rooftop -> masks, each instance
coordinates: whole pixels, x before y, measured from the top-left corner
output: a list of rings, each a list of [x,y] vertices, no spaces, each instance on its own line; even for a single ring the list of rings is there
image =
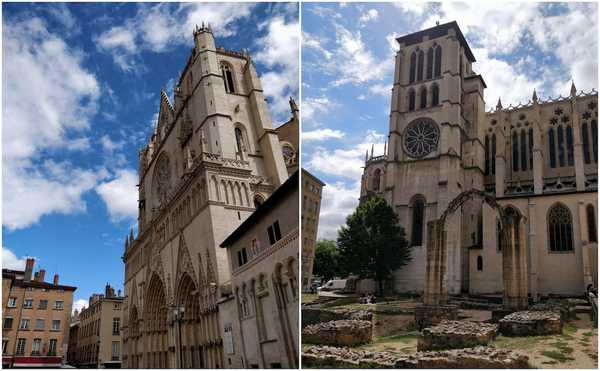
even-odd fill
[[[465,53],[470,62],[475,62],[475,58],[465,38],[456,21],[453,21],[448,23],[437,25],[433,27],[413,33],[397,38],[398,43],[403,43],[407,46],[416,44],[422,42],[423,36],[427,36],[431,39],[442,37],[448,34],[448,30],[453,29],[455,30],[457,38],[465,50]]]

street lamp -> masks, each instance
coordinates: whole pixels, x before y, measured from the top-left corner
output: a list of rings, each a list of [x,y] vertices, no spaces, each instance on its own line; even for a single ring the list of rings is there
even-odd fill
[[[179,358],[180,356],[179,365],[179,369],[183,368],[182,342],[181,323],[183,320],[185,310],[184,306],[173,305],[171,309],[172,311],[174,321],[177,322],[178,336]]]

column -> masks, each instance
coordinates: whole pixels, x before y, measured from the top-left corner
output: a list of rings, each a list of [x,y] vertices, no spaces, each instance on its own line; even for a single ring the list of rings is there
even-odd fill
[[[588,230],[587,220],[586,205],[583,200],[578,200],[578,220],[580,236],[582,256],[582,264],[584,291],[589,284],[593,284],[593,281],[590,264],[590,245],[588,239]],[[577,244],[574,246],[577,247]]]
[[[531,259],[531,268],[529,272],[529,276],[530,288],[532,296],[534,301],[537,302],[538,298],[538,258],[539,260],[538,253],[536,235],[536,229],[537,227],[535,217],[535,207],[536,205],[534,201],[529,201],[528,214],[529,236],[529,255]]]

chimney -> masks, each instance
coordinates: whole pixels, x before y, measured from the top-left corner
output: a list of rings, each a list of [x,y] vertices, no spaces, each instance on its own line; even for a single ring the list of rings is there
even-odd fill
[[[59,275],[57,274],[55,274],[53,279],[53,283],[56,287],[58,285],[59,281]]]
[[[39,282],[44,282],[45,278],[45,271],[44,269],[40,269],[38,273],[38,278]]]
[[[24,276],[24,281],[31,281],[34,263],[35,262],[34,258],[27,258],[26,263],[25,271]]]

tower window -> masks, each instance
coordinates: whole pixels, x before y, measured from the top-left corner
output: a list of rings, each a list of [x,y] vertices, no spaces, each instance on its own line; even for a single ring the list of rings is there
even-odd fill
[[[424,58],[424,54],[422,50],[421,50],[419,51],[418,52],[417,71],[417,81],[422,81],[423,79]]]
[[[565,156],[564,139],[563,130],[562,126],[558,126],[557,131],[558,157],[559,167],[564,167],[565,165]]]
[[[416,68],[416,54],[414,51],[411,55],[410,60],[410,70],[409,83],[411,83],[415,82]]]
[[[483,259],[481,255],[480,254],[477,258],[477,271],[482,271],[483,269]]]
[[[416,100],[416,95],[414,90],[412,88],[409,92],[409,111],[413,111],[415,110]]]
[[[427,60],[426,77],[427,79],[431,79],[433,76],[433,57],[434,51],[432,47],[430,47],[427,52]]]
[[[243,151],[243,137],[242,130],[238,127],[237,126],[234,130],[235,132],[236,144],[238,153],[242,153]]]
[[[516,131],[514,131],[512,135],[512,168],[513,172],[517,172],[519,169],[519,152],[518,135]]]
[[[529,168],[532,169],[533,169],[533,129],[531,128],[529,128],[528,133],[528,146],[529,152],[528,150],[529,156]]]
[[[597,163],[598,161],[598,142],[597,144],[598,138],[597,120],[592,120],[591,123],[592,134],[593,148],[594,162]]]
[[[550,167],[552,168],[556,168],[556,157],[555,142],[554,129],[550,128],[548,132],[548,143],[549,147]]]
[[[432,100],[431,105],[434,106],[438,106],[439,104],[439,89],[438,85],[434,84],[432,87]]]
[[[566,128],[566,135],[567,157],[567,162],[568,166],[573,166],[574,164],[574,157],[573,140],[573,136],[572,127],[568,126]]]
[[[521,171],[526,171],[528,162],[527,159],[528,154],[527,151],[527,145],[526,134],[525,130],[521,130],[520,137],[520,145],[521,153],[520,157],[521,163]],[[531,156],[531,153],[528,155]]]
[[[597,242],[597,234],[596,219],[596,215],[595,210],[593,205],[589,204],[586,209],[587,216],[588,232],[588,241],[591,242]]]
[[[221,63],[221,69],[225,87],[226,92],[229,93],[235,93],[235,90],[233,76],[231,69],[229,65],[225,63]]]
[[[567,207],[558,203],[550,209],[548,216],[548,223],[549,237],[550,251],[555,252],[564,252],[573,251],[572,215]]]
[[[490,140],[489,136],[486,136],[485,139],[485,168],[484,173],[485,175],[489,175],[490,171],[490,152],[489,154],[490,148]]]
[[[420,108],[423,109],[427,107],[427,89],[424,87],[422,87],[420,91]]]
[[[589,140],[588,125],[585,121],[581,126],[581,135],[582,139],[583,149],[584,160],[585,164],[591,164],[590,147]]]
[[[424,199],[421,197],[417,197],[413,203],[412,209],[412,225],[411,242],[411,246],[422,246],[422,239],[424,219]]]
[[[496,151],[496,138],[495,134],[492,134],[491,143],[491,155],[490,153],[491,161],[491,170],[492,174],[495,174],[495,167],[496,161],[495,157]]]
[[[441,70],[442,54],[442,50],[441,46],[438,45],[435,49],[435,60],[434,77],[440,77],[441,75]]]
[[[379,191],[380,187],[380,183],[381,173],[380,169],[376,169],[373,174],[373,184],[372,182],[373,190],[375,191]]]

